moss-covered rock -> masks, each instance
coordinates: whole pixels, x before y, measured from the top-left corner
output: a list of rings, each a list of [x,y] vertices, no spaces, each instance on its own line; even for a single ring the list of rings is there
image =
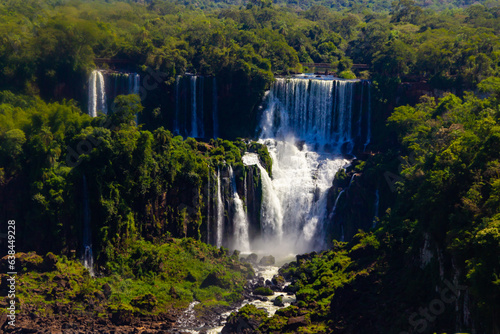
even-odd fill
[[[273,290],[267,287],[258,287],[254,289],[253,292],[255,295],[268,296],[270,296],[274,294]]]

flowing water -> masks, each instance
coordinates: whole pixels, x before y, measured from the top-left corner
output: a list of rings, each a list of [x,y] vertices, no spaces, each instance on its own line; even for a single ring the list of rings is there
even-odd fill
[[[234,208],[233,221],[233,241],[232,249],[237,249],[243,252],[250,252],[249,233],[248,235],[249,225],[247,215],[245,211],[244,205],[238,194],[236,185],[236,181],[233,170],[231,166],[229,166],[229,176],[231,181],[232,199]]]
[[[224,234],[224,202],[221,170],[217,171],[217,203],[216,246],[223,246],[226,237],[231,240],[230,248],[246,252],[255,252],[262,255],[272,254],[279,259],[285,259],[290,255],[325,249],[328,245],[326,238],[327,225],[335,213],[337,203],[345,190],[340,191],[332,211],[327,213],[327,197],[336,173],[347,165],[353,157],[342,155],[365,149],[371,140],[371,121],[370,86],[368,81],[342,80],[333,78],[319,79],[305,76],[298,78],[278,78],[265,97],[259,142],[267,146],[272,160],[272,178],[268,173],[255,153],[246,153],[243,157],[243,163],[247,166],[258,166],[262,188],[262,199],[260,211],[260,233],[250,241],[249,234],[249,223],[244,203],[238,194],[235,176],[231,166],[227,166],[229,177],[232,214],[228,224],[231,235]],[[256,271],[268,280],[278,272],[278,266],[264,268],[259,266]],[[271,301],[277,296],[271,296],[267,302],[251,301],[259,307],[264,307],[272,316],[277,308]],[[286,306],[293,302],[296,297],[283,295]],[[207,333],[219,333],[222,327],[210,329]],[[212,115],[215,136],[216,115]],[[245,182],[245,201],[248,196]],[[340,237],[344,240],[343,225]]]
[[[106,72],[99,70],[95,70],[90,74],[88,89],[88,114],[93,117],[96,117],[99,112],[106,114],[108,113],[108,105],[112,105],[115,97],[119,95],[128,94],[140,94],[140,74],[135,73]]]
[[[98,112],[102,112],[105,114],[107,113],[106,98],[106,94],[104,81],[104,77],[102,72],[97,70],[93,70],[91,74],[89,81],[89,90],[88,95],[89,99],[88,108],[89,116],[96,117]]]

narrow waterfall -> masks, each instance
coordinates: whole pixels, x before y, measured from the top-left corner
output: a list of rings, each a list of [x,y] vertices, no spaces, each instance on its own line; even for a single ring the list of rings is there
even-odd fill
[[[340,191],[336,199],[331,213],[329,217],[330,219],[334,217],[336,212],[338,202],[340,198],[344,193],[346,189],[342,189],[344,190]]]
[[[187,74],[183,76],[177,76],[174,89],[175,97],[175,108],[171,110],[172,129],[174,133],[184,137],[205,138],[211,137],[216,138],[219,136],[219,128],[217,85],[215,77],[209,80],[205,77]]]
[[[204,89],[204,77],[200,77],[199,80],[200,81],[199,88],[199,95],[198,97],[200,101],[199,104],[196,121],[197,122],[198,132],[198,137],[203,138],[205,138],[204,123],[204,94],[205,96]]]
[[[224,233],[224,204],[222,198],[222,191],[221,182],[220,169],[218,169],[217,174],[217,229],[216,233],[217,233],[216,245],[217,247],[221,247],[222,245],[222,241]]]
[[[197,113],[197,91],[196,93],[197,76],[192,76],[190,77],[191,89],[191,132],[190,136],[196,138],[198,137]]]
[[[140,75],[136,73],[132,73],[134,74],[131,74],[133,78],[133,83],[131,87],[131,94],[139,94],[140,92]]]
[[[367,122],[367,128],[366,143],[365,141],[363,150],[366,150],[366,147],[370,144],[371,140],[371,124],[372,120],[371,119],[372,115],[371,104],[371,85],[368,85],[368,103]]]
[[[95,70],[91,74],[89,81],[88,94],[89,99],[88,108],[88,112],[91,117],[96,117],[98,112],[107,113],[106,100],[106,93],[105,88],[104,77],[101,71]]]
[[[243,202],[240,198],[237,191],[235,175],[231,166],[228,166],[230,182],[231,182],[232,198],[234,209],[233,217],[232,221],[233,229],[232,249],[236,249],[242,252],[250,252],[250,247],[249,236],[248,232],[249,226],[247,216],[244,207]]]
[[[83,175],[83,238],[82,242],[83,248],[83,263],[84,267],[88,270],[91,276],[94,276],[93,263],[92,245],[91,226],[91,218],[89,198],[88,189],[87,183],[85,175]]]
[[[207,239],[206,243],[211,244],[211,176],[211,170],[209,167],[208,179],[207,198]]]
[[[377,222],[379,215],[379,204],[380,200],[379,195],[379,190],[377,187],[375,194],[374,214],[373,221],[373,228],[375,228],[377,224]]]
[[[367,129],[369,102],[365,87],[369,82],[365,81],[299,78],[278,78],[265,98],[266,108],[262,116],[260,142],[267,146],[273,161],[273,179],[266,180],[262,170],[263,194],[262,223],[264,247],[269,246],[271,251],[298,253],[325,248],[327,244],[326,236],[328,215],[326,207],[328,191],[338,170],[350,162],[339,153],[351,153],[354,149],[360,150],[368,137]]]
[[[217,86],[217,82],[215,77],[213,77],[212,88],[212,112],[213,132],[213,138],[218,138],[219,136],[219,126],[218,107],[218,103]]]

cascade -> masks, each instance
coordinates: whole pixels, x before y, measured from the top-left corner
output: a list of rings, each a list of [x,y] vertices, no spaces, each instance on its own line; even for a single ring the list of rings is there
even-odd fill
[[[224,229],[224,204],[222,199],[221,180],[220,173],[220,169],[218,169],[217,174],[217,232],[216,247],[221,247],[222,246],[222,242]]]
[[[364,88],[369,82],[363,81],[328,79],[313,79],[305,78],[278,78],[266,96],[266,108],[262,116],[260,142],[267,146],[273,162],[273,178],[266,180],[267,172],[261,170],[263,189],[263,203],[261,220],[263,239],[268,240],[262,245],[272,245],[282,251],[296,253],[322,249],[327,246],[326,235],[327,212],[326,205],[328,191],[338,170],[348,164],[348,160],[339,155],[341,152],[350,153],[356,148],[360,149],[369,137],[367,125],[370,105],[367,101],[369,90]],[[343,192],[337,196],[336,205]]]
[[[370,105],[362,102],[369,99],[370,89],[366,95],[364,87],[370,83],[366,81],[336,80],[293,78],[277,78],[267,97],[268,107],[263,116],[261,138],[276,138],[283,139],[291,135],[298,139],[314,145],[314,149],[338,153],[343,152],[350,153],[356,145],[360,146],[369,135],[363,130],[370,131],[363,123],[363,119],[368,123]]]
[[[233,222],[233,232],[232,249],[237,249],[243,252],[250,252],[249,234],[248,233],[249,226],[247,217],[246,213],[244,209],[243,203],[238,194],[236,185],[236,181],[232,167],[229,165],[228,169],[229,171],[229,176],[231,184],[233,207],[234,205]]]
[[[197,127],[199,128],[198,133],[198,137],[203,138],[205,137],[204,128],[204,94],[205,96],[204,89],[204,77],[200,77],[199,91],[199,98],[200,102],[198,107],[199,111],[197,114],[196,123],[197,121]]]
[[[83,175],[83,243],[83,263],[84,267],[88,270],[91,276],[94,276],[93,265],[92,243],[91,230],[91,225],[90,207],[88,191],[87,187],[87,183],[85,175]]]
[[[197,114],[197,95],[196,90],[197,76],[192,76],[190,77],[191,89],[191,135],[189,136],[196,138],[198,137]]]
[[[255,165],[258,167],[261,174],[262,190],[261,218],[263,241],[273,241],[267,239],[267,236],[273,236],[279,242],[281,242],[283,235],[283,215],[280,201],[271,179],[266,169],[262,166],[256,153],[246,153],[242,159],[244,164],[248,166]]]
[[[196,75],[186,74],[185,76],[176,76],[175,89],[175,108],[172,115],[172,128],[173,132],[184,137],[206,138],[211,136],[215,138],[219,137],[217,95],[217,86],[215,77],[210,80],[205,80],[205,77]]]
[[[375,207],[373,222],[373,228],[376,227],[378,216],[379,218],[379,190],[377,187],[375,194],[375,202],[374,209]]]
[[[364,144],[364,149],[362,150],[366,150],[366,148],[371,141],[371,112],[372,114],[371,105],[371,85],[368,85],[368,103],[367,122],[367,130],[366,141]]]
[[[98,112],[100,111],[106,114],[107,113],[106,100],[106,93],[105,88],[104,77],[102,72],[97,70],[93,70],[91,74],[89,81],[89,104],[88,102],[89,116],[96,117]]]

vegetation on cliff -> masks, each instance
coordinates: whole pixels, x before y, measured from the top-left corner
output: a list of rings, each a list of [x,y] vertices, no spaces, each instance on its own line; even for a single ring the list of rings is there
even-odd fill
[[[243,288],[248,277],[254,276],[250,265],[240,263],[237,258],[228,256],[225,249],[219,249],[192,239],[171,239],[159,246],[143,240],[134,242],[116,261],[109,261],[100,269],[107,274],[91,277],[80,261],[62,256],[57,257],[50,253],[43,257],[33,253],[17,253],[18,280],[19,284],[17,298],[23,316],[30,315],[31,319],[38,318],[55,318],[70,319],[82,317],[95,320],[96,324],[112,326],[138,324],[143,319],[175,322],[175,314],[180,314],[182,309],[195,300],[200,303],[195,310],[200,317],[205,315],[215,308],[227,307],[241,301]],[[7,268],[7,256],[0,261],[1,270]],[[33,322],[29,328],[37,328]],[[1,301],[2,311],[6,309]]]

